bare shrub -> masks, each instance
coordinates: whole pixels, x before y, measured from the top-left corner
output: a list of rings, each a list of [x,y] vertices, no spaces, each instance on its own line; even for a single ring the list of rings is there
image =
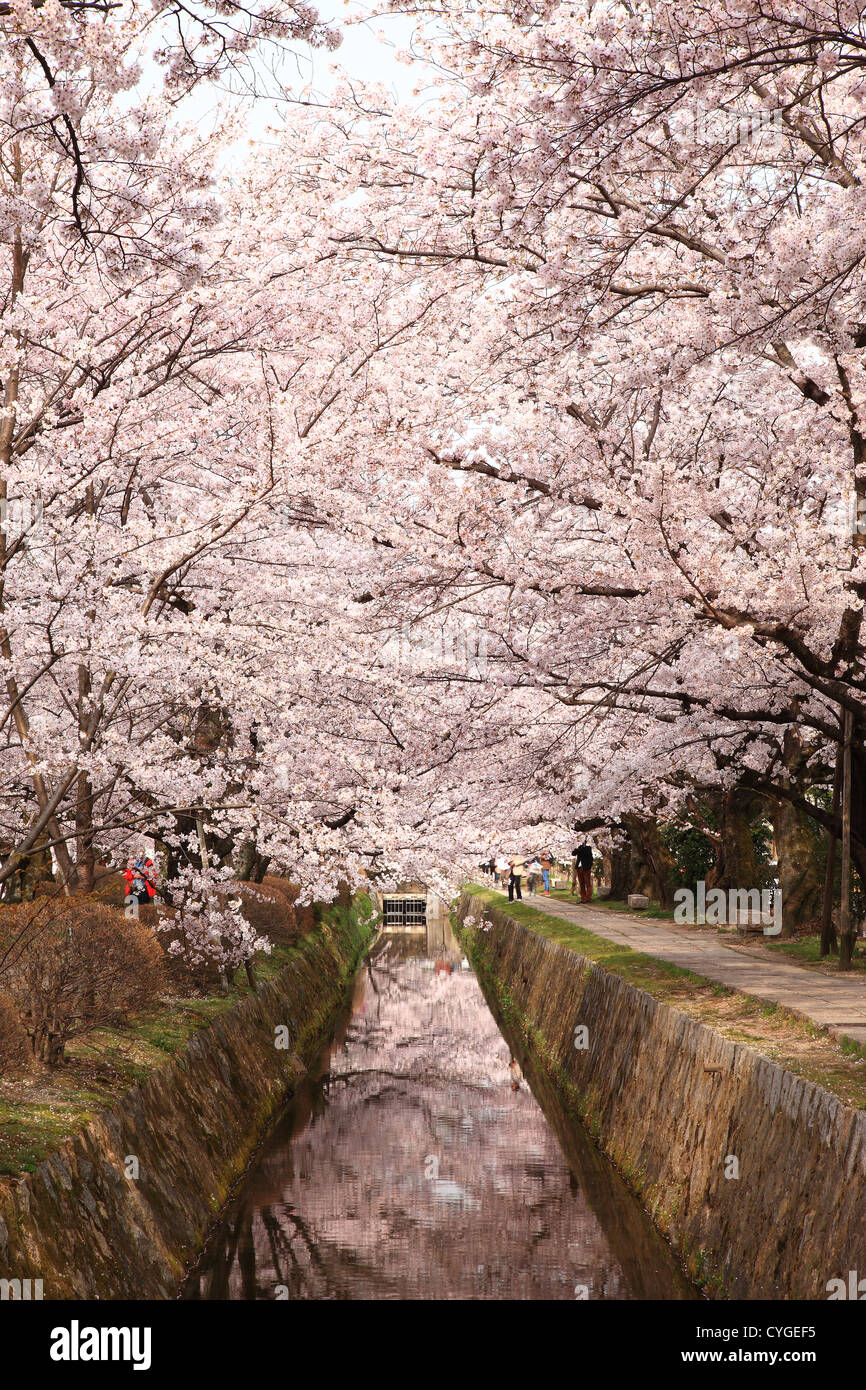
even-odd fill
[[[300,891],[298,886],[273,876],[267,876],[262,883],[238,884],[237,890],[241,899],[243,915],[252,927],[275,944],[291,943],[301,933],[299,914],[293,905]]]
[[[16,1006],[8,995],[0,994],[0,1071],[10,1067],[23,1065],[28,1059],[30,1054],[27,1036],[21,1024]]]
[[[0,984],[12,1001],[35,1058],[50,1066],[62,1061],[67,1041],[102,1027],[124,1023],[130,1013],[155,1001],[163,982],[163,954],[149,927],[109,907],[86,900],[53,898],[6,909],[0,915]]]
[[[291,943],[314,929],[329,906],[309,903],[299,905],[297,901],[301,891],[299,885],[275,875],[266,875],[261,882],[233,884],[233,891],[238,891],[241,897],[243,915],[254,928],[276,945]],[[352,891],[346,883],[340,883],[335,901],[340,907],[348,907],[352,901]]]

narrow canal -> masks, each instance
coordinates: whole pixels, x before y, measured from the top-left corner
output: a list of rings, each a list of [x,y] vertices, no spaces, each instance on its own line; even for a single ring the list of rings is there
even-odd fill
[[[451,933],[432,950],[424,934],[381,937],[355,981],[352,1001],[330,1042],[269,1135],[186,1282],[182,1297],[194,1299],[687,1299],[696,1297],[672,1254],[616,1173],[579,1127],[569,1122],[536,1077],[530,1085],[509,1066],[511,1054]]]

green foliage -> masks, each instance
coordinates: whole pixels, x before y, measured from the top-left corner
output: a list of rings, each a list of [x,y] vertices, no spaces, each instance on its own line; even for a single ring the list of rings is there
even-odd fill
[[[761,820],[752,825],[751,832],[755,856],[759,863],[772,863],[771,857],[772,843],[772,828],[768,821]]]
[[[862,1045],[855,1040],[843,1034],[840,1039],[840,1045],[844,1054],[866,1062],[866,1046]],[[860,1108],[866,1108],[865,1105]]]
[[[662,843],[675,860],[675,868],[671,877],[674,887],[685,887],[695,891],[697,882],[706,879],[715,861],[714,845],[707,835],[693,827],[686,827],[672,821],[661,826]],[[708,822],[713,817],[708,810],[707,815]]]
[[[674,820],[660,825],[661,842],[676,861],[671,880],[673,887],[685,887],[694,892],[699,881],[706,881],[716,862],[716,847],[710,835],[699,829]],[[759,887],[769,886],[773,880],[772,841],[772,828],[766,820],[759,820],[751,825],[751,835],[755,858],[759,871]],[[700,805],[700,816],[712,832],[718,827],[718,818],[711,805]]]

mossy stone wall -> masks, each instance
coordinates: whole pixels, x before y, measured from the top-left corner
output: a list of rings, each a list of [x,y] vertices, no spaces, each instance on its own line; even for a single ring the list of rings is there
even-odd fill
[[[341,914],[337,923],[322,925],[306,939],[280,974],[201,1031],[165,1066],[150,1075],[25,1178],[0,1203],[0,1279],[42,1279],[44,1299],[160,1299],[174,1297],[188,1261],[199,1251],[207,1232],[303,1065],[299,1055],[319,1036],[343,998],[347,984],[370,939],[372,928],[359,926],[354,914]],[[274,1045],[280,1024],[288,1030],[287,1048]],[[138,1161],[138,1178],[129,1177],[131,1157]]]
[[[494,923],[488,932],[465,926],[460,935],[493,1009],[507,1031],[542,1066],[571,1112],[586,1124],[684,1260],[691,1274],[714,1296],[753,1299],[827,1299],[827,1282],[856,1270],[866,1277],[866,1112],[851,1109],[825,1090],[659,1001],[565,947],[545,939],[482,901],[463,895],[458,915]],[[586,1027],[586,1047],[575,1046],[575,1028]]]

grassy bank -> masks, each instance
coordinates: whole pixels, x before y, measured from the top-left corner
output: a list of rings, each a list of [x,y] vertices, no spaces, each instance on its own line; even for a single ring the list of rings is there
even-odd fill
[[[820,936],[816,934],[807,934],[799,937],[774,941],[766,940],[761,943],[769,952],[782,954],[820,974],[839,974],[838,955],[830,955],[822,958],[820,954]],[[866,958],[861,944],[859,952],[853,959],[853,973],[866,974]]]
[[[229,993],[186,997],[166,996],[156,1007],[131,1017],[126,1027],[104,1028],[68,1044],[65,1064],[53,1069],[18,1070],[0,1079],[0,1180],[34,1170],[37,1165],[96,1114],[157,1068],[165,1064],[198,1030],[206,1028],[251,992],[244,969],[237,970]],[[360,923],[375,915],[368,895],[358,895],[349,906],[332,905],[320,911],[321,924],[289,944],[277,944],[270,955],[259,953],[254,962],[258,982],[272,979],[294,960],[301,958],[321,932],[357,933]]]
[[[816,1025],[772,1003],[768,1003],[595,934],[567,920],[550,916],[529,904],[504,902],[500,894],[474,885],[466,885],[471,895],[543,936],[582,955],[650,995],[711,1026],[727,1038],[750,1047],[797,1074],[824,1087],[849,1106],[866,1110],[866,1050],[844,1038],[840,1041]]]

